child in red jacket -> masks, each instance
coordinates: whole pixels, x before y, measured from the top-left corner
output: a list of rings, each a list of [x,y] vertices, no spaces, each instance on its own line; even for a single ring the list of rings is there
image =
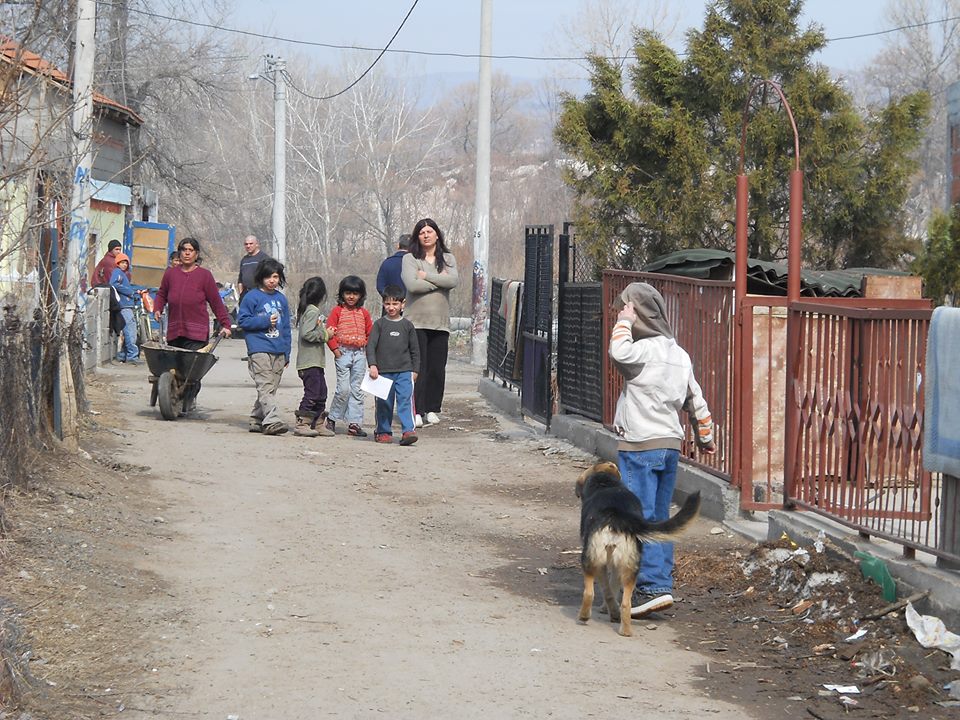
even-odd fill
[[[357,276],[351,274],[340,281],[337,298],[338,304],[327,318],[327,327],[334,333],[328,344],[334,355],[337,381],[335,394],[326,423],[328,430],[335,431],[337,420],[345,420],[348,424],[348,435],[365,438],[368,434],[362,429],[363,415],[363,395],[360,385],[367,372],[366,346],[373,322],[369,313],[363,306],[366,295],[365,282]]]

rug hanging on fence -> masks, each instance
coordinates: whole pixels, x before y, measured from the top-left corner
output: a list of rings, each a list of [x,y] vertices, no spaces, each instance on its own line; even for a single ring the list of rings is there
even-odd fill
[[[937,307],[933,312],[927,339],[925,378],[923,377],[925,398],[923,461],[924,469],[931,472],[939,472],[960,477],[960,371],[960,308]]]
[[[506,321],[505,335],[506,355],[515,349],[517,336],[519,310],[523,287],[523,281],[507,281],[503,286],[499,311],[500,316]]]

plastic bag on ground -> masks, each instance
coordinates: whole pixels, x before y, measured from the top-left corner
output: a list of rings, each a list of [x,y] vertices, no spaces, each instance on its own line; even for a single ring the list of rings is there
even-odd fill
[[[960,636],[947,630],[942,620],[934,616],[920,615],[914,608],[911,602],[906,605],[905,617],[908,625],[913,632],[917,640],[923,647],[940,649],[952,656],[951,669],[960,671]]]

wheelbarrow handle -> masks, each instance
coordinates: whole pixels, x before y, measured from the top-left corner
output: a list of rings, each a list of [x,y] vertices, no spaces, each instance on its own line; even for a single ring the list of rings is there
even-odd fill
[[[216,347],[219,343],[221,336],[217,335],[213,340],[209,342],[205,345],[197,350],[198,353],[205,354],[209,354],[213,352]]]

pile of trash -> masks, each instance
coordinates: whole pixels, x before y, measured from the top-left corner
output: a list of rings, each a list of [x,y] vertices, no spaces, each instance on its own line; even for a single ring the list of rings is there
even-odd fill
[[[742,567],[747,578],[764,586],[768,593],[772,591],[781,607],[789,607],[798,620],[808,624],[847,617],[857,612],[855,606],[857,601],[849,587],[850,581],[849,572],[835,567],[829,560],[825,552],[825,540],[821,537],[809,548],[799,546],[785,535],[778,542],[759,545],[743,562]]]
[[[737,623],[749,623],[760,632],[768,622],[774,634],[764,640],[763,645],[804,657],[833,657],[846,663],[846,669],[837,670],[838,682],[821,683],[819,694],[833,696],[847,710],[858,706],[863,692],[875,693],[886,686],[900,699],[912,694],[944,707],[960,707],[960,637],[947,629],[939,618],[919,614],[912,603],[927,595],[924,591],[897,601],[896,586],[882,560],[860,551],[851,559],[829,547],[823,533],[808,547],[800,546],[784,534],[778,541],[759,545],[740,563],[749,586],[739,594],[742,608],[756,613],[760,603],[742,602],[751,596],[774,605],[776,615],[746,614],[737,618]],[[921,649],[937,648],[950,656],[949,669],[935,659],[925,673],[917,669],[915,661],[932,656]],[[797,627],[807,626],[799,633]]]

